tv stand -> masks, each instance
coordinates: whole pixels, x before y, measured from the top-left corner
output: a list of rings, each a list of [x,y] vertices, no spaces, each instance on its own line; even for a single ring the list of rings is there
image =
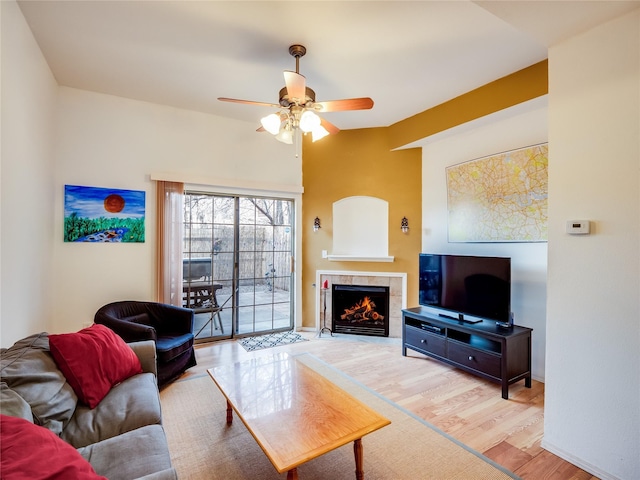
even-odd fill
[[[467,320],[469,319],[465,318],[463,314],[458,314],[458,316],[456,317],[449,315],[440,313],[438,316],[441,317],[456,321],[472,324],[483,322],[483,320],[481,319]]]
[[[508,329],[500,328],[492,320],[470,324],[465,324],[456,319],[434,314],[421,307],[402,309],[403,320],[402,335],[402,354],[406,357],[408,348],[481,377],[502,384],[502,398],[508,399],[508,386],[524,378],[526,388],[531,388],[531,335],[532,329],[515,325]]]

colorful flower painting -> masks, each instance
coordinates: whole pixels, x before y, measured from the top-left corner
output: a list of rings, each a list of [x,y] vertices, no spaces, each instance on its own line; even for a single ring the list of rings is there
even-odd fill
[[[140,191],[69,185],[65,185],[64,224],[64,242],[139,243],[145,241],[145,191]]]

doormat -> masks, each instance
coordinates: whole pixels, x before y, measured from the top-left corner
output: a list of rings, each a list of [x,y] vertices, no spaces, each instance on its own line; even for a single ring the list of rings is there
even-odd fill
[[[237,341],[239,342],[246,351],[250,351],[268,348],[305,341],[308,340],[299,334],[292,331],[288,331],[286,332],[280,332],[259,336],[247,337]]]

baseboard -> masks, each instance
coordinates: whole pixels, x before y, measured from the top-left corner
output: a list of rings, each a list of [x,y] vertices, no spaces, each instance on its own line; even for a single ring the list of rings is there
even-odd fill
[[[541,447],[563,459],[595,476],[602,480],[622,480],[622,479],[602,470],[579,458],[548,442],[544,438],[541,442]]]

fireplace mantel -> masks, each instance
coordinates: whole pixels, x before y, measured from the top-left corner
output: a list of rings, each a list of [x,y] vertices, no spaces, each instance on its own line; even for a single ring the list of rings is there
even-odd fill
[[[395,257],[391,256],[369,256],[347,255],[339,255],[330,254],[326,257],[330,261],[343,261],[366,262],[393,262]]]

